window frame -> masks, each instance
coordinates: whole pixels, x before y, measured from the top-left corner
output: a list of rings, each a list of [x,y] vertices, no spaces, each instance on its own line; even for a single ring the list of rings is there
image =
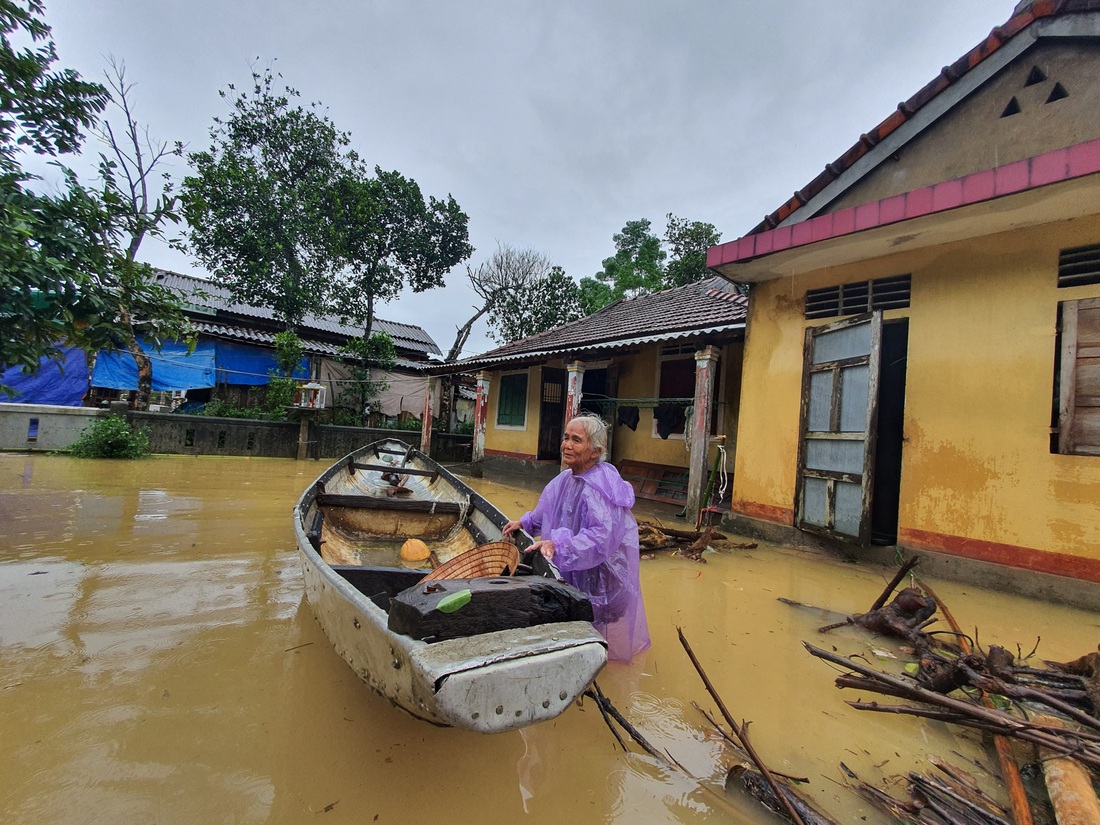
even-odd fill
[[[529,399],[531,384],[529,370],[518,370],[500,373],[496,405],[495,428],[499,430],[508,430],[521,431],[526,430],[527,426]],[[522,423],[518,424],[512,423],[502,423],[501,418],[505,413],[504,403],[506,399],[505,390],[506,379],[515,379],[521,377],[523,381],[522,404],[521,410]],[[509,418],[515,418],[515,411],[508,411]],[[517,396],[519,391],[513,391]]]
[[[661,390],[663,364],[674,361],[690,360],[691,390],[685,397],[694,398],[694,388],[696,367],[695,360],[696,346],[692,344],[673,345],[661,347],[658,353],[655,372],[654,397],[658,399],[662,398]],[[670,433],[667,440],[685,440],[687,421],[683,426],[680,432]],[[655,415],[651,417],[651,438],[661,440],[657,430],[657,421]]]

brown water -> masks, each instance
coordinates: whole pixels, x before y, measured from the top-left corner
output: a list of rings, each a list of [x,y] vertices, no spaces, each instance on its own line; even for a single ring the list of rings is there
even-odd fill
[[[694,778],[645,756],[620,751],[591,702],[525,731],[488,736],[431,727],[404,714],[367,689],[329,647],[303,596],[290,519],[291,504],[323,467],[285,460],[164,457],[125,463],[8,454],[0,462],[0,821],[58,823],[303,823],[613,823],[774,822],[749,800],[731,799],[721,789],[726,769],[738,759],[691,703],[714,708],[675,635],[680,625],[735,718],[750,720],[754,744],[773,769],[810,778],[803,790],[841,822],[887,822],[843,785],[841,761],[877,785],[911,769],[927,770],[926,754],[938,754],[978,774],[992,761],[975,736],[935,722],[858,712],[843,703],[859,695],[833,687],[834,669],[804,652],[801,640],[861,655],[885,669],[897,664],[876,657],[897,647],[846,627],[823,637],[815,628],[868,607],[884,586],[883,570],[774,547],[707,554],[705,565],[666,555],[641,566],[653,648],[629,666],[611,665],[598,679],[608,696],[651,741],[674,757]],[[964,628],[980,628],[980,641],[1030,650],[1039,635],[1041,657],[1068,660],[1096,648],[1098,616],[932,580]],[[471,481],[510,516],[531,506],[535,494],[521,487]],[[781,596],[829,609],[794,608],[775,601]]]

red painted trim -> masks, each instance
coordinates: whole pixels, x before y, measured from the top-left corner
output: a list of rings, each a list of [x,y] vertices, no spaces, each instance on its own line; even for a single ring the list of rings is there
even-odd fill
[[[803,222],[747,236],[708,249],[707,266],[711,268],[746,261],[789,248],[798,247],[961,207],[975,204],[1100,172],[1100,138],[1049,152],[993,169],[984,170],[959,178],[813,218]]]
[[[1100,559],[1089,558],[1039,550],[1032,548],[908,528],[899,529],[898,544],[902,545],[1015,568],[1056,575],[1093,582],[1100,582]]]
[[[536,455],[517,452],[499,450],[485,449],[485,455],[487,456],[502,457],[533,461],[538,459]]]
[[[794,513],[793,508],[789,508],[746,501],[734,501],[731,506],[731,512],[751,518],[787,526],[794,526]]]

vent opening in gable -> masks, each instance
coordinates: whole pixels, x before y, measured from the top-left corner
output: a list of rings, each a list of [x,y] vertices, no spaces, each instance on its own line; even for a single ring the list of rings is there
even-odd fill
[[[1095,284],[1100,283],[1100,244],[1069,248],[1060,251],[1059,258],[1057,288]]]
[[[1050,103],[1068,97],[1068,93],[1061,83],[1056,82],[1050,94],[1045,102]]]
[[[1000,117],[1006,117],[1020,113],[1021,109],[1017,99],[1013,97],[1002,112]]]
[[[853,315],[876,310],[904,308],[910,306],[911,274],[895,276],[810,290],[806,292],[805,318],[810,319]]]
[[[1031,86],[1043,82],[1047,76],[1039,67],[1033,66],[1029,73],[1024,86]]]

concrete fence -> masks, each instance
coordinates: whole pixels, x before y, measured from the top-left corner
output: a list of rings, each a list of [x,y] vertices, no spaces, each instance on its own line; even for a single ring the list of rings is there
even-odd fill
[[[134,429],[143,431],[148,437],[151,451],[155,453],[296,458],[298,451],[300,425],[296,423],[128,411],[122,403],[118,412],[126,417]],[[0,403],[0,451],[54,451],[67,449],[94,420],[112,414],[111,410],[30,404]],[[412,431],[311,424],[308,428],[306,454],[310,459],[336,459],[365,444],[384,438],[396,438],[415,447],[419,445],[420,433]],[[444,464],[470,461],[473,436],[442,433],[432,433],[431,456]]]

